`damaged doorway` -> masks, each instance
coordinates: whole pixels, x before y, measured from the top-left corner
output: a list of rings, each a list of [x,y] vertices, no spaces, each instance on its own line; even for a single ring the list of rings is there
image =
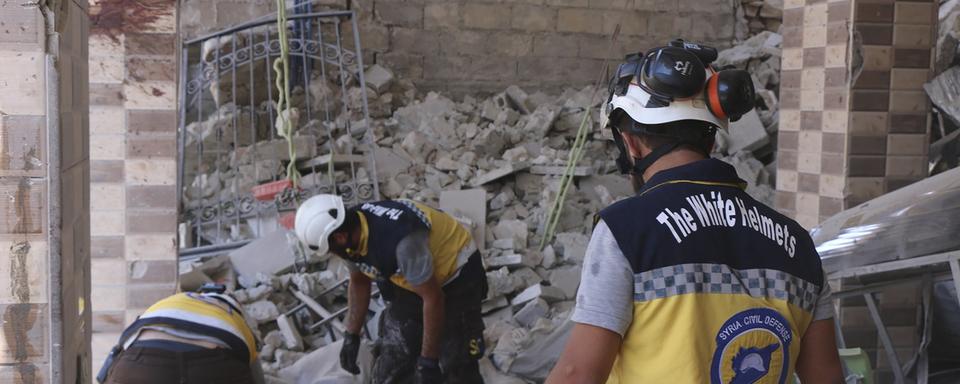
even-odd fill
[[[291,119],[294,127],[291,147],[276,131],[278,93],[273,65],[282,52],[275,19],[257,21],[184,42],[181,59],[180,132],[178,141],[179,229],[181,258],[192,258],[228,251],[292,223],[297,202],[318,193],[337,193],[350,205],[379,198],[365,87],[353,86],[364,82],[362,56],[355,14],[351,11],[313,13],[299,8],[288,20],[291,106],[299,111]],[[285,169],[292,160],[303,177],[299,189],[284,185]]]

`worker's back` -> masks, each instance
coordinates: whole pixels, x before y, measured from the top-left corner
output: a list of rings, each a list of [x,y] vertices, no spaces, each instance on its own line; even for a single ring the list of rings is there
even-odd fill
[[[617,203],[602,212],[601,218],[617,242],[633,273],[633,318],[624,336],[621,350],[610,376],[610,382],[745,383],[761,382],[780,383],[792,375],[803,335],[811,321],[824,281],[819,258],[807,233],[796,223],[753,199],[743,191],[732,167],[716,160],[705,160],[659,173],[638,196]]]

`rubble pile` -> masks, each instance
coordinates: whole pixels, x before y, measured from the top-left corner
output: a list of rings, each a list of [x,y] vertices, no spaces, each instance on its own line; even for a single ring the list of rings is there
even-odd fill
[[[784,0],[740,0],[735,3],[738,23],[735,27],[735,33],[737,38],[741,40],[764,31],[778,32],[782,24],[782,20],[784,5]]]
[[[485,261],[490,292],[483,306],[489,362],[483,363],[485,374],[499,382],[522,382],[543,380],[565,341],[594,214],[616,200],[633,194],[628,179],[616,173],[614,147],[600,126],[599,107],[606,92],[589,86],[552,95],[511,86],[490,97],[454,100],[433,91],[419,97],[411,82],[395,78],[389,69],[375,64],[365,70],[363,88],[353,76],[340,83],[333,75],[313,74],[309,86],[294,86],[292,103],[300,113],[290,113],[297,129],[293,140],[305,187],[369,179],[374,172],[383,198],[408,198],[441,208],[470,228]],[[238,276],[235,292],[265,342],[259,358],[273,383],[299,383],[298,373],[321,370],[335,382],[353,382],[335,363],[339,349],[332,347],[343,327],[339,320],[312,327],[345,307],[347,273],[341,261],[326,255],[311,255],[285,230],[269,233],[265,222],[279,217],[250,219],[203,230],[206,236],[240,240],[260,232],[260,238],[228,255]],[[271,132],[275,107],[268,94],[240,86],[246,96],[231,102],[221,94],[210,104],[216,107],[185,128],[192,136],[187,146],[204,146],[204,156],[184,160],[197,171],[186,178],[183,203],[189,209],[211,200],[225,201],[244,196],[256,185],[283,177],[284,165],[290,161],[287,143]],[[769,204],[772,200],[781,35],[764,30],[738,46],[721,52],[718,64],[746,69],[754,74],[759,106],[719,136],[715,155],[734,165],[749,184],[748,192]],[[589,133],[582,157],[576,164],[552,241],[541,247],[549,211],[557,195],[575,137],[584,120]],[[194,285],[211,280],[204,272],[223,263],[208,261],[184,268]],[[756,6],[766,29],[771,2],[744,2],[746,9]],[[370,121],[363,120],[362,91],[366,91]],[[372,151],[376,171],[365,160]],[[375,315],[367,324],[375,336]],[[235,89],[214,83],[211,90]],[[361,140],[370,133],[373,141]]]

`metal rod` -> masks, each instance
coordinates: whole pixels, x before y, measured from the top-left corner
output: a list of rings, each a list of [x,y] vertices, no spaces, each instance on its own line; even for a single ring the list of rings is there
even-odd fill
[[[181,218],[187,208],[183,204],[183,191],[185,191],[184,182],[185,158],[186,122],[187,108],[182,104],[179,109],[179,116],[177,136],[177,144],[178,148],[177,157],[178,164],[176,185],[177,195],[176,205]],[[188,77],[188,51],[186,47],[181,47],[181,61],[179,73],[180,93],[180,99],[184,103],[187,99],[187,88],[190,81]],[[178,219],[177,231],[178,239],[178,249],[184,247],[187,239],[178,238],[181,234],[180,227],[180,219]],[[184,235],[189,236],[190,231],[185,231]]]
[[[206,35],[187,41],[185,44],[191,45],[197,43],[201,43],[208,40],[224,36],[242,30],[270,24],[276,24],[276,17],[271,17],[243,24],[218,32]],[[307,19],[314,18],[347,17],[353,19],[355,14],[354,11],[331,11],[329,12],[318,12],[298,15],[288,16],[288,20]]]
[[[233,250],[249,244],[253,240],[244,240],[225,244],[218,244],[185,249],[180,251],[180,259],[182,260],[190,258],[196,258],[207,255],[217,253],[221,253]]]
[[[867,293],[863,295],[872,319],[875,325],[887,356],[888,362],[892,369],[895,379],[895,383],[900,384],[904,384],[904,374],[891,339],[883,322],[874,299],[872,293]]]

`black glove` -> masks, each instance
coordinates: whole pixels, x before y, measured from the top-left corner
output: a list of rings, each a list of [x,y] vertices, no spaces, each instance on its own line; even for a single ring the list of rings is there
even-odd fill
[[[359,352],[360,342],[360,336],[346,332],[344,334],[344,340],[342,348],[340,352],[340,366],[345,370],[355,375],[360,374],[360,369],[357,364],[357,360]]]
[[[437,359],[433,359],[421,356],[418,361],[414,378],[414,384],[443,384],[443,376]]]

